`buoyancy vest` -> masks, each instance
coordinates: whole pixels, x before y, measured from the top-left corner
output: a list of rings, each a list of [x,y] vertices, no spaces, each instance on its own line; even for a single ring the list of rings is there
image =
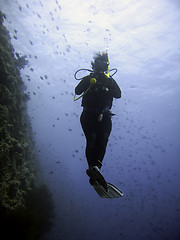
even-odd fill
[[[112,89],[112,83],[113,79],[111,77],[107,77],[104,73],[96,75],[94,74],[90,74],[87,79],[86,81],[90,81],[90,80],[92,77],[96,79],[96,83],[90,87],[86,94],[85,93],[82,99],[82,106],[85,108],[93,109],[95,110],[99,110],[100,112],[111,109],[113,100]]]

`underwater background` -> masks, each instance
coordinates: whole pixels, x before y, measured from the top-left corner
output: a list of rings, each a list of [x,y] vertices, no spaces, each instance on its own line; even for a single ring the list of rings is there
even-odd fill
[[[21,72],[21,76],[26,86],[25,93],[29,95],[28,108],[28,113],[30,117],[38,153],[40,169],[43,180],[47,185],[52,194],[55,207],[55,215],[52,229],[43,236],[41,240],[101,240],[176,240],[180,239],[180,132],[179,128],[180,118],[180,0],[174,0],[92,0],[88,1],[78,0],[0,0],[0,9],[5,15],[4,23],[11,35],[11,42],[18,53],[26,56],[29,63]],[[116,67],[118,71],[114,77],[122,90],[122,98],[114,101],[112,112],[116,114],[112,119],[113,126],[102,168],[102,172],[108,182],[113,183],[125,193],[122,199],[101,199],[90,185],[86,173],[87,165],[85,157],[85,137],[82,131],[79,120],[82,109],[81,100],[73,102],[74,88],[79,82],[73,78],[75,71],[81,68],[90,68],[94,52],[109,50],[110,68]]]

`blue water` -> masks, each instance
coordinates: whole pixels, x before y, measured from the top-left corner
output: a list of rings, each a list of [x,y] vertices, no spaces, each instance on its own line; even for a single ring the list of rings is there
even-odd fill
[[[52,231],[44,236],[43,240],[143,240],[180,240],[180,132],[179,128],[180,114],[180,0],[112,0],[106,1],[60,0],[0,0],[0,8],[6,15],[5,24],[10,32],[15,51],[22,54],[26,54],[30,65],[20,72],[31,99],[28,103],[28,113],[32,120],[32,125],[37,147],[39,152],[40,166],[43,178],[53,195],[56,215]],[[73,77],[75,71],[81,68],[89,68],[94,52],[108,50],[111,68],[115,67],[119,70],[114,77],[123,91],[121,100],[115,100],[112,111],[117,114],[113,118],[113,127],[103,164],[102,172],[108,181],[118,186],[124,193],[124,197],[120,199],[101,199],[89,184],[85,171],[87,167],[85,156],[85,139],[80,124],[79,118],[82,110],[81,101],[73,102],[74,87],[79,83]]]

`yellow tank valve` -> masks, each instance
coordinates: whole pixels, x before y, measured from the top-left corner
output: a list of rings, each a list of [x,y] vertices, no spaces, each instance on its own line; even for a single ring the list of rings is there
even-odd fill
[[[96,79],[95,78],[91,78],[90,81],[91,86],[92,85],[96,84]]]

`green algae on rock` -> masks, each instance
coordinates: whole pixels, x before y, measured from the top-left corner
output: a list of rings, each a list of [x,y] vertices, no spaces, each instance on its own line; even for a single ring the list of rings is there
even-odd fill
[[[38,162],[30,120],[27,114],[27,101],[29,98],[23,91],[25,87],[20,75],[20,69],[25,67],[28,62],[25,55],[21,56],[15,52],[10,40],[11,40],[9,33],[3,25],[3,19],[5,16],[0,10],[0,217],[0,222],[2,231],[2,235],[9,239],[13,238],[31,240],[40,238],[44,232],[49,231],[52,225],[52,219],[54,216],[54,207],[51,195],[46,185],[36,186],[37,178],[38,174],[37,170]]]
[[[54,209],[52,197],[46,185],[36,186],[35,182],[37,181],[37,167],[38,165],[37,158],[30,120],[27,114],[27,103],[28,97],[23,91],[25,87],[20,75],[20,69],[25,67],[28,62],[25,55],[21,56],[15,52],[10,40],[11,40],[10,35],[6,28],[3,25],[3,19],[5,16],[0,10],[0,213],[1,217],[0,222],[3,234],[8,239],[14,238],[23,239],[39,239],[45,231],[50,230],[52,224],[51,220],[54,216]]]
[[[20,76],[20,67],[23,67],[22,62],[26,64],[25,57],[20,58],[15,57],[14,49],[10,42],[10,34],[2,24],[3,15],[1,12],[0,16],[1,20],[0,21],[0,202],[1,206],[9,211],[12,211],[25,205],[25,197],[32,188],[35,176],[35,159],[33,137],[31,130],[31,125],[27,115],[26,108],[25,94],[22,90],[24,84]]]

